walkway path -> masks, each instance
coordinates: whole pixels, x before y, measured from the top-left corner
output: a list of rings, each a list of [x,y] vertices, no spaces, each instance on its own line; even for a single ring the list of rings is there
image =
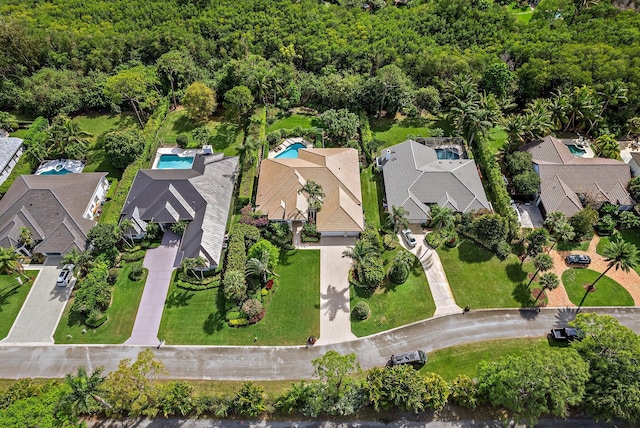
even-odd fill
[[[357,339],[351,331],[350,310],[350,297],[348,275],[351,264],[351,258],[342,257],[342,253],[350,246],[354,245],[356,238],[330,237],[324,237],[319,244],[308,245],[304,244],[297,246],[302,249],[320,249],[320,336],[315,345],[325,345]]]
[[[43,343],[54,344],[53,336],[72,290],[74,283],[64,287],[56,286],[57,277],[61,270],[58,266],[59,259],[50,257],[45,266],[39,267],[24,265],[27,270],[36,269],[40,271],[8,335],[1,343],[3,344],[11,342],[18,343]]]
[[[438,316],[459,313],[463,310],[456,304],[441,261],[437,252],[424,243],[425,233],[413,230],[417,243],[413,249],[408,248],[402,236],[397,235],[403,247],[418,257],[424,269],[436,307],[434,316]]]
[[[565,262],[566,255],[571,254],[585,254],[591,256],[591,263],[588,268],[597,272],[602,272],[607,269],[608,265],[603,256],[599,255],[596,249],[601,237],[595,235],[589,244],[588,251],[558,251],[554,249],[550,253],[554,261],[554,267],[551,272],[556,273],[562,285],[562,273],[571,268]],[[636,306],[640,306],[640,275],[633,269],[627,272],[613,268],[605,275],[616,281],[624,287],[631,295],[634,300]],[[569,299],[564,287],[558,287],[557,289],[547,293],[549,297],[549,306],[558,307],[575,306]]]
[[[159,349],[152,347],[158,358],[162,360],[168,372],[167,378],[191,379],[248,380],[288,380],[309,378],[313,376],[312,360],[321,356],[329,350],[335,350],[343,354],[354,352],[363,370],[384,366],[392,353],[420,349],[428,353],[436,350],[467,343],[495,339],[520,338],[542,338],[553,327],[563,326],[575,316],[576,308],[560,309],[524,310],[473,310],[466,315],[458,314],[429,319],[371,336],[342,343],[305,348],[304,346],[281,347],[242,347],[164,346]],[[0,348],[0,378],[14,379],[27,377],[60,378],[82,366],[90,370],[103,365],[107,373],[116,369],[120,360],[124,358],[133,358],[149,346],[103,345],[52,345],[40,346],[4,345]],[[640,334],[640,308],[626,307],[622,308],[583,308],[583,312],[593,312],[613,315],[622,324]]]
[[[157,336],[173,270],[177,268],[176,257],[180,243],[179,236],[167,230],[163,237],[161,246],[147,251],[143,264],[149,271],[133,329],[131,337],[124,343],[130,345],[156,345],[160,342]]]

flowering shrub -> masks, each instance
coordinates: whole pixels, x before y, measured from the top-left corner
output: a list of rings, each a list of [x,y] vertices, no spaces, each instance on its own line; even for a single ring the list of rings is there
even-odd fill
[[[269,222],[267,218],[263,216],[260,212],[254,212],[253,208],[250,204],[243,207],[240,212],[241,216],[239,222],[239,223],[244,224],[248,224],[257,227],[266,227]]]

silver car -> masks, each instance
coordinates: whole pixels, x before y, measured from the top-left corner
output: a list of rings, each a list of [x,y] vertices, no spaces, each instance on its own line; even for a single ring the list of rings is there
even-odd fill
[[[401,232],[405,241],[410,248],[414,248],[416,245],[416,241],[415,237],[410,229],[405,229]]]

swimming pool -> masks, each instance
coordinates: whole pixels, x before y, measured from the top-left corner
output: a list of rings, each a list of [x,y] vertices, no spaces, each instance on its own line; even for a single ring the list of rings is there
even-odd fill
[[[156,169],[191,169],[194,161],[194,157],[188,156],[181,156],[174,154],[161,154],[156,165]]]
[[[74,172],[63,168],[63,169],[58,170],[52,169],[45,171],[41,172],[38,174],[36,175],[64,175],[69,174]]]
[[[298,150],[301,149],[305,149],[306,147],[304,144],[300,143],[294,143],[288,147],[281,153],[280,153],[274,157],[277,158],[298,158]]]
[[[436,153],[438,159],[451,160],[456,159],[460,159],[459,151],[455,148],[437,148],[439,149],[435,149]]]
[[[79,173],[83,171],[84,165],[84,161],[74,160],[70,160],[60,159],[58,160],[52,160],[43,162],[36,170],[35,175],[65,175],[71,173]]]
[[[570,151],[573,155],[582,157],[583,156],[586,154],[586,150],[582,149],[575,145],[567,145]]]

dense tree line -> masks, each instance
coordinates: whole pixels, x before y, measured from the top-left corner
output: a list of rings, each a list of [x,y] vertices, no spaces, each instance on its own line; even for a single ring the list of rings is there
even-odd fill
[[[620,10],[607,0],[582,7],[582,3],[565,0],[542,0],[529,24],[519,23],[500,3],[438,0],[426,3],[414,0],[410,8],[376,7],[369,11],[346,4],[321,4],[309,0],[293,3],[286,0],[228,1],[92,1],[64,0],[54,4],[9,0],[0,5],[0,109],[18,108],[31,114],[52,117],[59,113],[70,114],[85,108],[110,109],[118,105],[147,114],[158,101],[158,94],[170,94],[175,105],[191,82],[199,80],[216,90],[216,100],[227,100],[223,95],[236,86],[247,86],[256,102],[277,104],[283,107],[310,103],[322,108],[365,110],[371,114],[433,106],[433,89],[443,91],[446,82],[461,73],[481,82],[481,89],[499,97],[516,101],[520,107],[537,98],[549,98],[554,91],[568,93],[586,84],[595,94],[605,92],[607,82],[621,81],[628,90],[626,103],[605,105],[606,111],[592,110],[592,115],[605,114],[610,130],[620,134],[629,119],[638,116],[640,72],[637,54],[640,46],[640,18],[634,10]],[[570,126],[586,131],[591,125],[571,122]]]

